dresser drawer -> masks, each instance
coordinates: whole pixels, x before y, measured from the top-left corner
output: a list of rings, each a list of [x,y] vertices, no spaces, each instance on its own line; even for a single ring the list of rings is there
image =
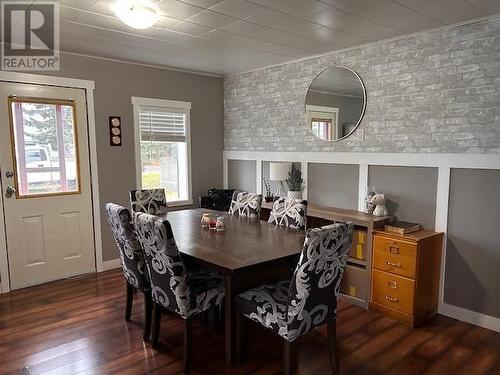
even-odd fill
[[[400,311],[409,314],[413,314],[414,287],[415,281],[374,269],[373,272],[372,301],[374,302]]]
[[[377,269],[408,277],[415,279],[417,249],[417,245],[412,243],[388,238],[376,235],[374,237],[373,267]]]

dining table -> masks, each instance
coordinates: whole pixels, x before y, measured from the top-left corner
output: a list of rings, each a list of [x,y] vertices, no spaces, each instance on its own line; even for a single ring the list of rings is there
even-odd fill
[[[283,227],[263,221],[258,218],[250,218],[233,215],[223,212],[204,209],[185,209],[187,210],[171,211],[165,216],[171,225],[178,248],[183,257],[186,261],[212,269],[223,275],[225,283],[225,333],[225,358],[228,365],[235,365],[235,329],[236,315],[234,303],[234,298],[237,294],[256,286],[277,281],[291,277],[290,267],[295,264],[301,251],[305,237],[305,231]],[[224,217],[225,226],[224,231],[219,231],[202,228],[201,221],[203,213],[207,213],[213,216]]]

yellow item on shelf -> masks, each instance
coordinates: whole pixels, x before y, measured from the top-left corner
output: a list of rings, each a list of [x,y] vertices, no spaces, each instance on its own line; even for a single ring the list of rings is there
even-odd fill
[[[356,288],[354,286],[350,286],[349,289],[349,295],[355,297],[356,295]]]

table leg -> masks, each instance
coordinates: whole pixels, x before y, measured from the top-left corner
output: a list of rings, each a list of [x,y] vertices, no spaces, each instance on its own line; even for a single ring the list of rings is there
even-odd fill
[[[225,278],[225,352],[226,364],[230,365],[234,365],[235,361],[235,322],[234,295],[233,280],[232,275],[226,275]]]

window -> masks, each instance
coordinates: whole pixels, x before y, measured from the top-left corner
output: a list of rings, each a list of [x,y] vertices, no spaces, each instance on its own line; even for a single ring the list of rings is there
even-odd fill
[[[311,121],[311,127],[313,132],[318,138],[326,140],[330,140],[333,138],[331,137],[332,131],[332,121],[331,119],[327,119],[313,118]]]
[[[75,102],[66,100],[9,97],[11,131],[12,131],[15,162],[15,176],[16,194],[18,198],[79,193],[77,142],[75,127]]]
[[[191,103],[175,101],[145,98],[131,97],[134,108],[136,144],[137,187],[143,189],[165,188],[167,200],[171,206],[186,204],[192,204],[191,189],[190,150],[190,113]]]
[[[343,136],[339,134],[338,120],[339,112],[339,108],[322,106],[306,105],[306,109],[307,121],[314,135],[319,138],[325,140],[334,140]]]

